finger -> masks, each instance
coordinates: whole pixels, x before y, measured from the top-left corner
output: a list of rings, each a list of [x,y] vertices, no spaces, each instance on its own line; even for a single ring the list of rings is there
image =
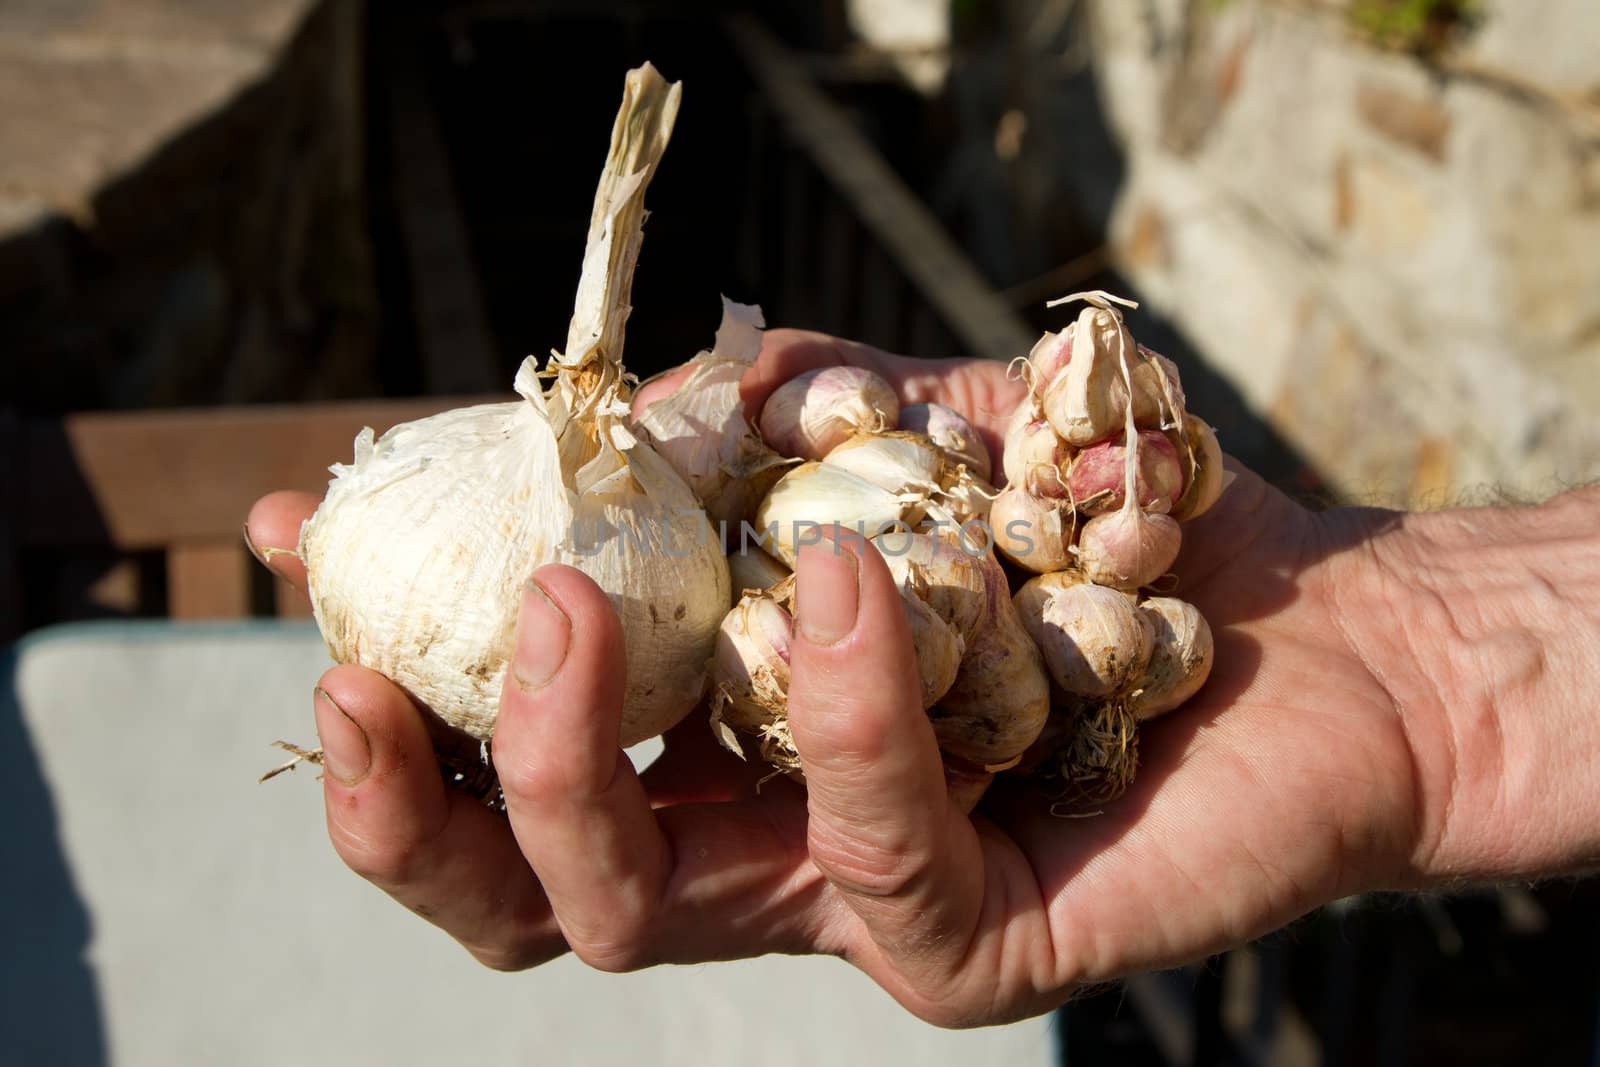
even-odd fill
[[[540,568],[522,595],[512,663],[504,684],[492,750],[513,832],[544,886],[569,945],[586,963],[604,970],[630,969],[651,961],[641,958],[658,912],[669,863],[669,851],[643,787],[619,745],[625,668],[621,623],[609,600],[592,580],[573,568],[556,565]]]
[[[373,671],[342,665],[324,675],[314,697],[316,721],[323,748],[324,786],[328,832],[337,853],[356,872],[458,940],[481,961],[500,970],[527,967],[564,953],[565,945],[534,874],[519,850],[504,817],[466,792],[445,786],[422,714],[398,687]]]
[[[637,420],[643,416],[651,404],[675,392],[693,370],[692,366],[686,364],[656,376],[642,383],[634,395],[631,406],[633,418]]]
[[[244,525],[244,538],[246,546],[257,560],[303,593],[307,588],[305,568],[297,553],[301,525],[311,516],[320,502],[319,498],[311,494],[293,491],[278,491],[263,497],[252,507]]]
[[[797,612],[788,705],[791,731],[806,774],[810,816],[808,843],[813,860],[858,916],[878,953],[898,975],[913,979],[954,973],[975,930],[983,898],[983,863],[975,830],[946,792],[945,773],[932,728],[922,709],[911,640],[896,587],[882,558],[856,537],[803,547],[797,562]],[[864,968],[873,971],[871,960],[857,959]]]
[[[741,382],[741,398],[746,412],[756,419],[770,394],[785,382],[808,371],[831,366],[857,366],[873,371],[888,381],[903,404],[938,402],[957,410],[973,424],[998,467],[1006,422],[1025,394],[1026,385],[1008,375],[1006,365],[996,361],[972,359],[925,360],[890,354],[871,346],[809,331],[777,329],[764,332],[761,354]]]

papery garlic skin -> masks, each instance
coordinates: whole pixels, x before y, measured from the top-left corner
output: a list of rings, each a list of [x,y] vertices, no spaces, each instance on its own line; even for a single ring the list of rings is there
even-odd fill
[[[622,745],[659,734],[693,709],[703,689],[704,667],[731,594],[721,547],[691,490],[665,461],[637,439],[627,426],[628,388],[620,358],[633,272],[642,238],[643,193],[670,136],[681,94],[648,65],[630,73],[596,196],[566,348],[541,372],[533,359],[525,360],[514,383],[523,400],[463,409],[396,427],[375,441],[370,429],[357,438],[353,464],[336,466],[325,500],[302,528],[299,545],[315,617],[334,659],[378,669],[447,722],[482,740],[491,737],[525,581],[544,563],[567,563],[590,575],[610,597],[621,620],[626,650]]]
[[[757,423],[765,443],[784,456],[817,461],[855,433],[872,433],[896,429],[900,406],[893,388],[880,376],[861,367],[837,366],[816,369],[802,374],[780,385],[765,402]]]
[[[1210,626],[1195,606],[1177,598],[1151,597],[1140,604],[1139,611],[1152,626],[1153,652],[1129,707],[1137,719],[1146,720],[1176,709],[1197,693],[1209,676],[1214,661],[1214,642]]]
[[[909,492],[937,493],[945,479],[948,462],[943,452],[925,434],[891,431],[877,434],[854,434],[828,452],[821,462],[830,467],[848,471],[889,492],[899,494]]]
[[[735,529],[740,521],[748,519],[790,462],[767,446],[755,432],[744,412],[739,389],[745,373],[759,354],[764,321],[760,308],[723,299],[723,316],[713,348],[696,356],[688,365],[693,369],[675,391],[651,404],[635,421],[649,443],[682,477],[703,504],[711,522],[720,528]]]

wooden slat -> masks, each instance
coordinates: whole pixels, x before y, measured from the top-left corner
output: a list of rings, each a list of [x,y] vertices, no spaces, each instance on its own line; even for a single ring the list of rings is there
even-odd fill
[[[274,489],[296,489],[319,494],[327,487],[329,463],[350,461],[353,439],[364,425],[378,430],[464,404],[507,399],[503,397],[458,397],[332,404],[215,408],[191,410],[84,414],[26,423],[21,436],[21,483],[14,520],[16,547],[110,546],[131,551],[194,541],[238,542],[244,517],[255,500]]]
[[[1036,338],[1016,314],[1000,299],[908,187],[894,173],[871,144],[814,83],[804,68],[755,17],[746,13],[729,16],[729,31],[749,70],[793,138],[903,271],[947,322],[969,354],[1005,361],[1026,353]]]
[[[227,541],[189,543],[174,545],[167,554],[168,614],[175,619],[221,619],[242,617],[249,613],[249,579],[246,567],[250,560],[240,540],[235,538]]]

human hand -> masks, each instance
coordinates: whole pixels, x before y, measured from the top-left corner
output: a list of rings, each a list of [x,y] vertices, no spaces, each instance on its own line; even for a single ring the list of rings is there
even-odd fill
[[[1404,525],[1393,513],[1349,510],[1312,515],[1241,470],[1238,480],[1212,511],[1187,527],[1178,593],[1198,605],[1217,633],[1213,678],[1185,708],[1143,729],[1141,772],[1128,794],[1094,818],[1062,820],[1022,785],[999,787],[970,820],[949,803],[930,727],[919,709],[904,622],[882,561],[870,550],[809,548],[799,563],[800,603],[789,714],[810,790],[780,779],[755,789],[760,772],[716,748],[699,715],[668,734],[665,754],[637,779],[616,747],[621,634],[602,594],[576,571],[546,567],[522,605],[516,681],[507,682],[493,751],[509,809],[504,817],[447,788],[434,768],[426,718],[385,678],[350,666],[325,675],[316,715],[330,763],[325,779],[330,836],[349,865],[449,932],[492,967],[530,966],[571,948],[593,966],[615,969],[780,952],[830,952],[848,957],[921,1017],[946,1025],[986,1024],[1049,1010],[1080,985],[1193,960],[1279,926],[1323,902],[1364,888],[1425,882],[1450,865],[1435,817],[1452,776],[1417,753],[1436,749],[1431,685],[1382,670],[1385,649],[1360,610],[1384,585],[1371,548]],[[993,363],[912,361],[817,335],[772,330],[745,387],[748,411],[794,373],[829,363],[863,363],[889,378],[907,402],[938,400],[966,413],[998,459],[1001,426],[1022,391]],[[258,544],[289,546],[315,500],[274,496],[259,504],[248,525]],[[807,589],[814,604],[857,602],[857,621],[837,643],[805,639],[828,619],[806,617]],[[563,631],[571,638],[564,666],[549,683],[533,685],[538,655]],[[277,556],[274,569],[303,582],[291,557]]]

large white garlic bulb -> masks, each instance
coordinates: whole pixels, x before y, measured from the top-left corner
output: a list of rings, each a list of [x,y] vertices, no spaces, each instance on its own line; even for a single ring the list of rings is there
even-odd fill
[[[515,379],[522,400],[455,410],[394,428],[375,441],[369,429],[357,438],[354,464],[338,466],[322,505],[301,530],[299,552],[306,564],[315,616],[334,659],[379,670],[448,722],[482,739],[492,733],[523,585],[535,568],[554,561],[574,565],[595,579],[618,610],[627,643],[623,745],[663,732],[693,709],[703,690],[704,668],[731,595],[721,548],[693,493],[671,467],[628,430],[628,387],[620,360],[632,275],[642,237],[643,193],[670,135],[680,95],[648,65],[630,73],[596,200],[566,352],[554,354],[543,382],[531,357]]]

